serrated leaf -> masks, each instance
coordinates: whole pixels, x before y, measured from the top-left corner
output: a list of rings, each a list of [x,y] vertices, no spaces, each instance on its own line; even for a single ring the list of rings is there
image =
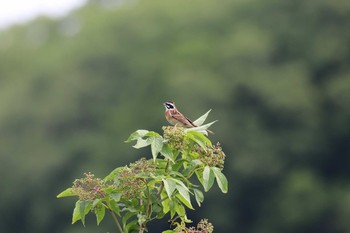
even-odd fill
[[[99,205],[95,208],[95,212],[97,221],[97,225],[101,224],[100,223],[103,219],[105,215],[105,207],[101,204]]]
[[[207,166],[204,168],[203,175],[203,185],[205,192],[209,191],[211,187],[212,187],[214,183],[214,179],[215,177],[212,171],[209,166]]]
[[[216,179],[217,182],[219,187],[223,193],[227,193],[228,191],[228,183],[227,179],[223,173],[222,173],[220,169],[216,167],[213,167],[210,169],[214,172]]]
[[[138,139],[143,137],[148,133],[150,132],[147,130],[138,130],[134,132],[133,132],[125,142],[130,142],[134,140],[138,140]]]
[[[77,196],[73,191],[73,189],[72,188],[68,188],[62,192],[61,193],[57,195],[57,199],[58,198],[73,196]]]
[[[201,206],[201,204],[204,200],[204,196],[202,191],[198,189],[193,189],[194,191],[195,197],[196,203],[197,201],[198,206]]]
[[[211,109],[208,111],[203,115],[194,121],[193,122],[195,125],[200,126],[204,123],[208,115],[211,111]]]
[[[164,187],[169,198],[170,199],[171,199],[171,195],[172,195],[176,188],[176,183],[171,179],[162,179],[164,184]]]

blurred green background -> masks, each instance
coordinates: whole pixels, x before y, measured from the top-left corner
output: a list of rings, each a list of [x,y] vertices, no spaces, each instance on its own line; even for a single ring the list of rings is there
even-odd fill
[[[227,157],[224,171],[229,180],[229,194],[222,194],[217,188],[206,194],[204,205],[189,216],[196,221],[205,217],[215,225],[215,232],[260,233],[350,233],[350,2],[346,0],[247,0],[195,0],[189,1],[143,0],[105,1],[91,0],[83,7],[60,19],[39,18],[25,25],[15,26],[0,32],[0,232],[52,233],[117,232],[109,215],[98,228],[92,215],[88,218],[86,229],[79,223],[70,225],[75,198],[56,199],[57,194],[71,185],[72,181],[89,171],[102,178],[116,167],[126,165],[142,156],[151,157],[148,150],[136,150],[123,141],[136,129],[147,129],[161,132],[161,127],[166,124],[162,102],[173,99],[180,110],[194,120],[209,109],[213,110],[208,120],[220,120],[211,128],[216,134],[210,138],[215,142],[220,141]],[[153,225],[150,232],[159,233],[168,227],[167,222]]]

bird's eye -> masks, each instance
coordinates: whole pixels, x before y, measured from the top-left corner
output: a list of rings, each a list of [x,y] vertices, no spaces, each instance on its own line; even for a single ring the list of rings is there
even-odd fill
[[[166,105],[167,109],[173,109],[175,107],[172,105],[167,103]]]

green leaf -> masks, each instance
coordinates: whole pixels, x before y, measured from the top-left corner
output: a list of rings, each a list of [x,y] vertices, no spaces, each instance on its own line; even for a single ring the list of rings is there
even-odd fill
[[[97,224],[98,226],[103,219],[105,215],[105,207],[101,204],[97,206],[96,206],[95,211],[97,222]]]
[[[156,160],[158,153],[161,152],[163,145],[163,138],[160,136],[153,136],[151,137],[150,137],[146,140],[149,141],[151,144],[151,148],[153,159]]]
[[[165,231],[161,232],[163,233],[174,233],[174,231],[172,230],[167,230]]]
[[[228,191],[228,183],[227,179],[223,173],[222,173],[220,169],[216,167],[213,167],[210,169],[214,172],[216,179],[217,182],[219,187],[223,193],[227,193]]]
[[[75,207],[73,211],[72,221],[72,225],[73,224],[77,221],[81,219],[80,213],[79,210],[80,204],[80,200],[78,200],[75,205]]]
[[[73,191],[73,189],[72,188],[68,188],[62,192],[56,196],[58,197],[56,198],[59,198],[71,196],[77,196]]]
[[[79,209],[79,213],[81,218],[81,221],[85,227],[85,218],[86,214],[90,211],[91,207],[91,201],[80,201]]]
[[[135,211],[131,211],[129,208],[129,210],[122,218],[123,229],[124,227],[125,229],[128,220],[132,217],[137,214]]]
[[[200,205],[201,207],[201,204],[204,200],[204,196],[202,191],[198,189],[193,189],[194,191],[196,201],[199,207]]]
[[[161,203],[163,207],[163,213],[165,214],[169,212],[171,207],[171,202],[173,202],[169,199],[165,199],[165,200],[161,202],[163,203]]]
[[[92,208],[95,208],[100,202],[101,204],[101,199],[95,199],[92,204]]]
[[[189,208],[192,209],[194,209],[191,203],[190,198],[189,192],[185,190],[180,186],[177,187],[181,189],[178,189],[179,192],[180,193],[175,196],[184,204]]]
[[[119,202],[121,198],[122,194],[121,192],[116,192],[112,193],[109,195],[114,201]]]
[[[203,175],[203,185],[205,192],[209,191],[212,186],[214,183],[214,179],[215,177],[212,171],[209,166],[207,166],[204,168]]]
[[[196,177],[197,177],[199,181],[202,185],[204,187],[203,175],[203,171],[201,170],[197,170],[195,171]]]
[[[199,166],[203,164],[199,159],[195,159],[193,160],[189,163],[188,163],[186,167],[182,172],[183,175],[187,177],[190,175],[192,176],[192,172]]]
[[[194,121],[193,122],[195,125],[200,126],[204,123],[208,115],[211,111],[211,109],[208,111],[203,115]]]
[[[212,145],[211,141],[203,134],[199,132],[195,131],[191,131],[187,132],[186,136],[198,144],[205,150],[206,150],[206,145]]]
[[[173,164],[171,168],[172,168],[173,171],[178,171],[182,166],[185,160],[178,160],[174,163],[176,164]]]
[[[186,129],[185,131],[186,133],[192,131],[197,131],[202,133],[207,134],[206,130],[213,124],[218,121],[216,120],[214,121],[209,123],[201,126],[190,128]]]
[[[132,221],[126,225],[125,230],[127,233],[132,232],[138,232],[136,231],[139,227],[138,222],[138,220],[134,220]]]
[[[168,144],[163,144],[162,150],[160,152],[164,157],[168,159],[174,163],[174,154],[172,150]]]
[[[186,216],[186,212],[184,206],[181,204],[176,202],[175,204],[175,208],[174,208],[177,214],[181,217],[182,217]]]
[[[91,209],[91,201],[84,201],[78,200],[75,205],[75,207],[73,211],[72,223],[73,225],[76,221],[81,220],[84,226],[85,226],[85,216]]]
[[[138,140],[138,139],[143,137],[148,133],[150,132],[147,130],[138,130],[134,132],[133,132],[125,142],[130,142],[134,140]]]
[[[103,179],[104,182],[109,181],[113,181],[115,180],[117,175],[119,172],[119,171],[123,169],[123,167],[119,167],[115,169]]]
[[[136,143],[133,147],[137,149],[145,147],[150,145],[152,143],[147,139],[145,139],[139,138]]]
[[[120,215],[120,210],[118,205],[116,201],[112,199],[112,200],[109,201],[109,203],[108,207],[114,212],[118,215]]]
[[[176,183],[171,179],[162,179],[164,184],[164,187],[166,191],[169,198],[170,199],[171,199],[171,195],[172,195],[176,188]]]

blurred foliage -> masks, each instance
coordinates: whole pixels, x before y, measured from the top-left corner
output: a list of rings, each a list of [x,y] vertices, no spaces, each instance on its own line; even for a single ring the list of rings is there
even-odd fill
[[[220,141],[228,157],[225,168],[231,187],[230,194],[217,200],[215,192],[210,193],[199,213],[212,221],[216,232],[263,233],[298,232],[337,233],[350,232],[348,217],[350,213],[350,78],[350,2],[345,0],[278,1],[274,0],[166,1],[162,0],[116,1],[94,1],[61,19],[55,20],[42,17],[25,25],[14,26],[0,33],[0,188],[0,228],[5,232],[106,232],[113,228],[107,224],[98,228],[89,225],[85,228],[70,225],[70,200],[58,201],[54,198],[70,181],[88,171],[102,177],[115,167],[127,164],[149,152],[132,150],[123,142],[134,129],[148,128],[158,132],[165,123],[161,102],[174,99],[181,111],[193,119],[213,107],[212,118],[220,120],[213,129],[216,133],[213,137]]]

